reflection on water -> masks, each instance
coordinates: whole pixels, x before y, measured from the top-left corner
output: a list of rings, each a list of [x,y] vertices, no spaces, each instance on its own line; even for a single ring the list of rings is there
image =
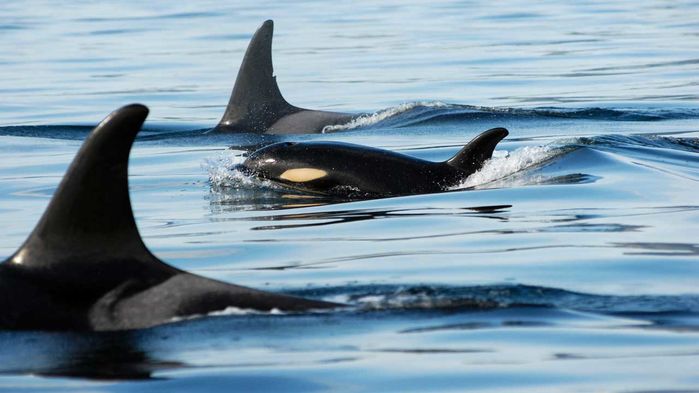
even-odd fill
[[[341,203],[347,201],[342,199],[314,195],[292,194],[285,190],[257,188],[244,188],[220,186],[212,185],[209,195],[210,206],[212,214],[219,214],[225,212],[232,212],[250,210],[273,210],[298,208],[316,206],[320,206],[331,203]]]
[[[139,343],[138,335],[129,333],[85,334],[57,333],[3,333],[0,338],[5,350],[0,356],[2,360],[1,374],[29,373],[42,376],[80,378],[96,380],[141,380],[153,378],[153,373],[165,369],[176,369],[185,365],[179,362],[156,360],[149,355]]]
[[[645,255],[668,256],[699,256],[699,244],[693,243],[694,244],[682,243],[614,243],[614,245],[618,247],[643,250],[641,251],[628,251],[627,254],[632,255]]]
[[[257,221],[309,221],[311,222],[296,224],[281,224],[253,227],[252,230],[267,230],[284,229],[319,226],[348,223],[367,220],[427,216],[441,216],[445,215],[458,216],[468,216],[484,218],[491,218],[501,220],[506,220],[506,217],[495,215],[513,206],[510,205],[499,205],[495,206],[465,207],[455,210],[432,208],[415,211],[407,209],[388,210],[384,211],[376,210],[352,210],[326,211],[313,213],[277,214],[269,216],[258,216],[252,220]],[[392,240],[386,238],[373,238],[373,240],[381,241]]]

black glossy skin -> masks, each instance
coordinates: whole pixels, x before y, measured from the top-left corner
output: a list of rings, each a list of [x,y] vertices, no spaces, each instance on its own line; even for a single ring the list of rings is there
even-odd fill
[[[175,268],[161,261],[148,250],[138,232],[131,208],[128,189],[127,167],[130,148],[148,113],[146,106],[130,105],[113,112],[89,135],[68,170],[40,221],[23,245],[10,257],[0,264],[0,329],[71,330],[112,330],[144,328],[171,321],[175,318],[203,314],[231,307],[261,310],[278,309],[292,311],[332,308],[337,304],[270,293],[200,277]]]
[[[249,156],[243,164],[246,171],[262,178],[314,191],[326,193],[337,187],[346,187],[348,191],[358,191],[369,194],[390,195],[395,194],[428,193],[439,191],[461,179],[463,175],[457,169],[444,164],[427,161],[390,151],[352,144],[336,142],[316,142],[302,143],[282,142],[260,149]],[[324,177],[306,182],[293,182],[279,178],[284,172],[297,168],[311,168],[325,170],[328,174]]]
[[[241,65],[225,112],[220,121],[213,131],[225,133],[242,132],[278,134],[296,134],[319,133],[325,126],[346,123],[359,115],[304,109],[291,105],[283,98],[273,74],[272,55],[273,21],[267,19],[255,33],[250,42]]]
[[[322,193],[341,193],[356,192],[373,195],[402,195],[439,192],[457,184],[482,167],[483,162],[490,158],[497,143],[508,134],[505,129],[499,128],[486,131],[477,137],[451,159],[445,162],[432,162],[386,150],[359,145],[337,142],[310,142],[304,143],[284,142],[271,145],[258,150],[248,156],[240,168],[246,173],[294,187]],[[327,174],[314,180],[302,181],[291,181],[284,178],[284,174],[291,170],[305,168],[323,171]]]

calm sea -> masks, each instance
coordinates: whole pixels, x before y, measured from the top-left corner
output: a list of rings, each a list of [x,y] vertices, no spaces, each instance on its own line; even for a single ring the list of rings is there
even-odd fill
[[[349,303],[351,310],[319,314],[264,314],[235,311],[134,332],[90,334],[0,331],[0,391],[325,391],[698,392],[699,383],[699,1],[513,1],[299,2],[25,1],[0,3],[0,260],[14,252],[35,225],[88,130],[115,108],[133,101],[147,104],[152,112],[130,161],[131,195],[140,232],[156,255],[176,266],[209,277],[263,289]],[[511,132],[482,171],[445,193],[367,200],[310,197],[247,178],[231,169],[248,149],[278,140],[338,140],[386,148],[434,161],[447,159],[478,132],[500,125]],[[204,135],[221,117],[248,40],[264,19],[275,19],[274,64],[280,88],[289,102],[302,107],[367,114],[358,121],[312,136]]]

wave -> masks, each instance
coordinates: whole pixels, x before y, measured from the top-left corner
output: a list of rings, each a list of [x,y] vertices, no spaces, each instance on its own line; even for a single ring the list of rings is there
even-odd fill
[[[569,291],[563,289],[516,284],[502,284],[455,287],[451,286],[421,285],[373,285],[299,290],[286,292],[293,295],[320,298],[350,305],[361,310],[451,309],[483,309],[521,307],[548,307],[600,313],[699,313],[699,295],[611,295],[591,294]]]
[[[450,108],[452,105],[437,101],[431,102],[419,102],[405,103],[392,107],[387,108],[373,113],[361,115],[347,123],[338,125],[330,125],[323,128],[322,133],[328,133],[353,129],[363,127],[368,127],[379,123],[404,113],[408,113],[416,110],[420,110],[428,108]]]
[[[666,323],[672,314],[679,317],[699,314],[699,295],[609,295],[584,293],[555,288],[518,284],[498,284],[493,285],[459,286],[422,285],[367,285],[313,288],[283,291],[287,295],[320,299],[346,305],[348,308],[332,310],[311,310],[311,314],[330,314],[336,312],[433,311],[464,311],[521,308],[541,308],[558,309],[606,315],[633,315],[655,320],[659,314]],[[178,322],[198,319],[207,316],[219,317],[242,316],[280,316],[300,314],[308,314],[308,311],[298,312],[283,312],[277,309],[266,311],[229,307],[222,310],[207,313],[174,318],[169,322]]]
[[[695,153],[699,153],[699,138],[687,138],[658,135],[601,135],[593,137],[581,137],[569,142],[573,145],[614,148],[625,147],[647,147],[686,151]]]
[[[372,113],[362,115],[345,124],[326,126],[322,131],[326,133],[377,126],[396,127],[401,127],[436,124],[448,122],[463,122],[492,119],[501,120],[534,120],[557,119],[642,122],[668,120],[694,119],[699,118],[699,108],[602,108],[598,107],[582,108],[571,108],[549,107],[527,108],[493,107],[450,104],[439,101],[428,102],[422,101],[401,104]]]
[[[598,107],[578,108],[545,107],[529,108],[494,107],[451,104],[439,101],[419,101],[400,104],[371,113],[362,114],[347,123],[327,126],[321,132],[327,133],[376,127],[400,128],[404,127],[490,120],[514,120],[518,121],[537,120],[558,120],[563,119],[593,121],[620,121],[647,122],[667,120],[699,119],[699,108],[602,108]],[[0,126],[0,135],[60,139],[81,140],[93,129],[93,125],[78,124],[77,125],[32,125]],[[174,139],[189,139],[193,143],[195,138],[207,140],[220,138],[220,135],[208,133],[210,126],[199,124],[168,123],[156,124],[150,123],[139,135],[139,139],[149,140]]]

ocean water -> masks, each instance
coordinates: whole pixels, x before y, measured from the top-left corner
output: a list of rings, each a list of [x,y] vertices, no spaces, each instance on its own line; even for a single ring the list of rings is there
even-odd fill
[[[85,135],[114,108],[133,102],[148,104],[152,113],[133,149],[129,168],[131,195],[139,230],[154,253],[172,265],[206,276],[251,287],[348,303],[350,309],[323,313],[270,314],[231,310],[140,331],[106,333],[0,332],[0,391],[326,391],[699,392],[699,12],[699,1],[535,2],[506,1],[358,2],[56,2],[31,0],[0,3],[0,260],[14,252],[33,228]],[[500,125],[511,131],[488,164],[461,184],[442,193],[370,200],[354,197],[306,195],[245,177],[232,169],[249,149],[280,140],[337,140],[386,148],[434,161],[447,159],[478,132]],[[303,107],[365,114],[358,121],[329,127],[324,134],[300,136],[206,135],[222,115],[249,37],[265,19],[275,19],[274,64],[280,88],[289,102]]]

